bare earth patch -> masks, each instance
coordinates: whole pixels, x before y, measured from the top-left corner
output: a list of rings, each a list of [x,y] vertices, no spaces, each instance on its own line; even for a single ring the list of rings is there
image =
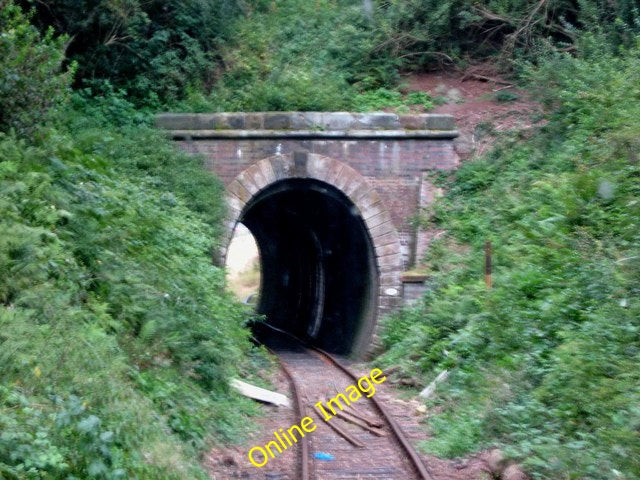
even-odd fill
[[[509,87],[507,82],[495,75],[488,77],[496,81],[487,81],[479,80],[463,73],[443,73],[414,74],[405,77],[406,91],[426,91],[434,98],[441,97],[449,103],[436,106],[430,113],[451,114],[455,119],[460,136],[455,145],[463,161],[474,154],[481,154],[491,147],[497,133],[512,130],[523,130],[539,124],[542,110],[540,104],[530,97],[529,93],[514,87]],[[514,100],[503,101],[509,98]]]
[[[271,462],[259,469],[250,463],[247,456],[249,449],[257,445],[262,446],[273,439],[273,432],[298,422],[294,409],[269,405],[262,405],[262,417],[247,419],[247,422],[256,422],[256,430],[244,445],[217,447],[211,450],[205,457],[203,461],[205,467],[213,480],[246,479],[296,480],[297,470],[299,462],[299,448],[278,456],[276,461]],[[287,378],[282,371],[278,369],[278,374],[270,380],[274,386],[273,390],[293,398]]]

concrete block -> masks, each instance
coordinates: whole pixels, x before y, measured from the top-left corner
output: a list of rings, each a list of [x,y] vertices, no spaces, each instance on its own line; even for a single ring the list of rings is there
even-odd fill
[[[321,116],[321,124],[323,129],[330,130],[349,130],[353,128],[356,123],[355,117],[352,113],[344,112],[332,112],[328,113],[323,113]]]
[[[425,119],[425,128],[428,130],[455,130],[455,120],[453,116],[449,115],[427,115]]]
[[[308,114],[311,112],[291,112],[289,120],[289,125],[292,130],[307,130],[311,128],[311,124],[309,123]]]
[[[191,130],[198,129],[199,119],[197,114],[173,113],[162,113],[155,116],[155,125],[159,128],[170,130]]]
[[[426,123],[425,117],[422,115],[402,115],[399,120],[402,128],[409,130],[424,130]]]
[[[245,128],[251,130],[259,130],[264,127],[263,122],[264,118],[262,114],[258,113],[244,113],[244,120]]]
[[[356,117],[356,124],[357,128],[365,129],[369,128],[374,129],[398,129],[402,128],[399,119],[398,115],[390,113],[378,112],[371,113],[364,113]]]

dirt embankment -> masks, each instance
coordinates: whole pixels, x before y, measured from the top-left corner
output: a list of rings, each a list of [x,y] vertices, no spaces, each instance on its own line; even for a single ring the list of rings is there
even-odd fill
[[[490,148],[498,133],[515,129],[519,130],[528,129],[540,122],[542,118],[542,111],[539,103],[532,98],[529,93],[510,84],[496,75],[487,76],[491,80],[481,80],[465,73],[430,73],[407,76],[404,81],[406,91],[426,91],[441,104],[436,106],[431,112],[449,114],[454,116],[460,135],[456,142],[458,152],[463,160],[485,152]]]

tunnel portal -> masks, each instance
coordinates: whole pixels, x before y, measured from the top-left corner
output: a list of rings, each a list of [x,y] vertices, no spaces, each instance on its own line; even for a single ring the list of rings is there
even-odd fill
[[[374,248],[366,226],[357,207],[341,191],[325,182],[309,178],[291,178],[275,182],[256,194],[246,205],[239,220],[252,232],[258,245],[261,261],[261,291],[257,311],[266,316],[268,323],[291,333],[333,353],[345,355],[360,352],[369,342],[376,318],[376,293],[378,289],[378,273]]]

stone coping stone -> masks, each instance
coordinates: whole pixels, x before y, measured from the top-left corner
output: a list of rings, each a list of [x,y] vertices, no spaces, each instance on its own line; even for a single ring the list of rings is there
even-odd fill
[[[436,114],[422,114],[400,115],[382,112],[364,113],[340,112],[239,112],[235,113],[206,113],[202,114],[186,113],[161,113],[156,116],[156,127],[173,131],[192,131],[196,130],[217,131],[297,131],[318,133],[325,132],[371,131],[398,130],[413,131],[455,131],[455,123],[452,115]]]
[[[168,130],[169,136],[175,139],[187,140],[198,139],[313,139],[416,139],[452,139],[458,136],[458,131],[454,130],[341,130],[326,131],[304,130]]]

